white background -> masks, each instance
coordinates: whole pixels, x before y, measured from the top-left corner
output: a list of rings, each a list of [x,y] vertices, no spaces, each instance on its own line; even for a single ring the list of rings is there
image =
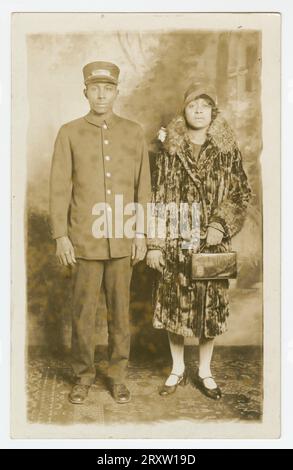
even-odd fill
[[[163,1],[134,2],[124,1],[119,9],[118,1],[70,1],[71,10],[68,10],[68,1],[35,1],[23,0],[17,2],[2,0],[0,9],[0,101],[1,105],[0,126],[1,131],[0,148],[1,161],[0,182],[1,200],[0,223],[1,231],[0,284],[1,294],[0,335],[0,448],[152,448],[293,448],[293,407],[292,403],[293,391],[293,320],[292,315],[293,289],[289,283],[293,269],[291,262],[293,249],[290,240],[292,207],[290,203],[293,199],[291,176],[293,152],[292,145],[289,141],[293,115],[293,58],[290,46],[293,42],[293,5],[291,0],[274,0],[265,2],[265,9],[262,1],[205,1],[204,5],[199,1],[168,1],[168,11],[219,12],[282,12],[282,194],[283,205],[282,212],[282,249],[283,253],[282,280],[282,428],[282,438],[277,440],[176,440],[125,440],[121,441],[85,440],[16,440],[10,439],[10,286],[10,117],[10,103],[11,99],[10,88],[10,13],[16,11],[40,12],[93,11],[166,11]]]

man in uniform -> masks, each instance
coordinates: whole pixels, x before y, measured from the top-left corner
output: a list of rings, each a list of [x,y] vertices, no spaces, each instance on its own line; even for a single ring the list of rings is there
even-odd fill
[[[83,69],[85,87],[84,92],[91,110],[85,116],[67,123],[60,128],[55,144],[50,177],[50,213],[52,236],[56,241],[56,255],[62,265],[76,265],[73,297],[72,366],[76,380],[69,396],[71,402],[77,404],[83,403],[95,378],[94,352],[95,348],[94,339],[96,310],[102,283],[104,284],[108,314],[109,367],[108,371],[110,388],[113,397],[119,404],[130,401],[130,393],[125,384],[125,377],[130,348],[129,313],[129,295],[132,266],[144,258],[146,251],[145,236],[146,232],[145,219],[136,213],[134,224],[135,228],[133,237],[126,236],[122,227],[117,235],[113,226],[116,196],[123,199],[123,205],[138,203],[145,208],[150,199],[151,188],[148,153],[142,129],[138,124],[118,116],[113,111],[113,105],[118,94],[118,86],[119,69],[115,64],[100,61],[87,64]],[[101,232],[97,216],[101,214],[101,207],[104,207],[105,230]]]

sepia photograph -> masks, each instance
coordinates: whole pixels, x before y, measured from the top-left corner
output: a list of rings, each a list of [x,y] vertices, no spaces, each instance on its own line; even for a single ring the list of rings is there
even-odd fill
[[[13,249],[12,272],[12,432],[16,437],[179,438],[277,438],[280,431],[279,329],[280,325],[279,287],[280,55],[280,15],[267,13],[13,13],[12,18],[12,187]]]

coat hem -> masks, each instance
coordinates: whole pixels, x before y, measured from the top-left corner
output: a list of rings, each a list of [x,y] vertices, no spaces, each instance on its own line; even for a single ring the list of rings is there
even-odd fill
[[[194,337],[199,338],[213,339],[223,334],[228,330],[226,329],[224,330],[215,335],[211,336],[206,334],[200,335],[191,329],[187,328],[177,327],[173,327],[169,324],[164,324],[158,320],[154,320],[153,323],[153,327],[156,329],[162,329],[175,334],[188,338]]]

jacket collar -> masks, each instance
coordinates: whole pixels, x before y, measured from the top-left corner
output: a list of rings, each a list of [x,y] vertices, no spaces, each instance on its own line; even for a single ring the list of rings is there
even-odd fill
[[[217,116],[212,122],[208,130],[206,142],[210,143],[218,149],[218,151],[226,153],[234,150],[237,145],[234,134],[231,128],[223,117]],[[173,119],[167,127],[167,137],[164,143],[164,148],[172,155],[184,150],[185,145],[190,141],[189,138],[185,119],[183,115],[179,115]]]
[[[105,114],[101,115],[101,116],[95,113],[94,111],[90,110],[89,113],[84,116],[84,119],[91,124],[92,124],[98,127],[102,127],[105,123],[106,124],[108,129],[112,127],[116,124],[119,119],[119,118],[112,110]]]

